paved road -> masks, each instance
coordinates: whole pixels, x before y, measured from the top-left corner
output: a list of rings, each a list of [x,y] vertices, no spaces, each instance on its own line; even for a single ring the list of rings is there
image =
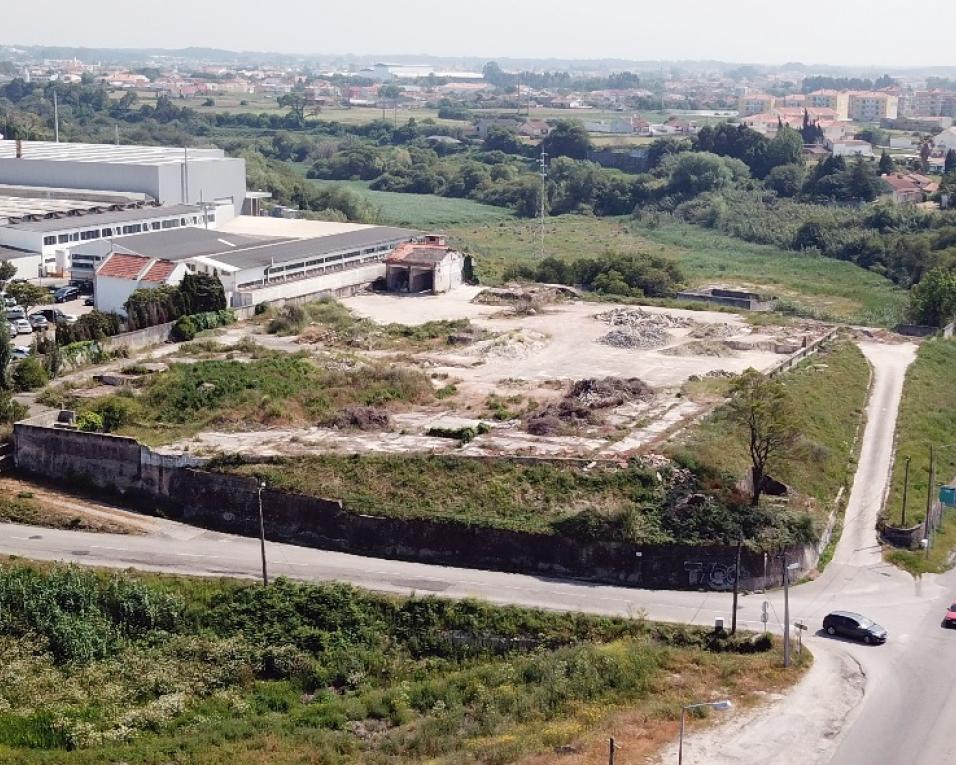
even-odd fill
[[[956,715],[956,634],[940,630],[939,621],[951,594],[956,592],[956,573],[916,581],[881,561],[874,528],[889,470],[895,418],[905,369],[915,354],[912,345],[861,344],[875,371],[857,475],[848,502],[846,525],[832,563],[818,580],[791,589],[791,616],[816,628],[825,613],[835,608],[861,610],[886,626],[891,635],[888,645],[872,648],[807,634],[819,665],[793,694],[722,741],[684,758],[687,763],[833,763],[837,765],[886,765],[941,762],[949,750],[950,726]],[[298,579],[347,581],[377,591],[483,598],[493,602],[620,615],[644,613],[653,619],[708,624],[717,616],[729,617],[730,595],[719,593],[653,591],[546,579],[538,577],[384,560],[271,543],[267,545],[271,573]],[[44,560],[68,560],[92,565],[135,568],[185,574],[257,577],[260,571],[258,541],[148,518],[152,531],[145,536],[118,536],[4,525],[0,552]],[[759,628],[760,604],[765,596],[771,606],[771,628],[780,629],[783,612],[782,594],[743,596],[738,620],[743,627]],[[863,699],[846,691],[858,664],[866,676]],[[762,745],[742,745],[750,739]]]

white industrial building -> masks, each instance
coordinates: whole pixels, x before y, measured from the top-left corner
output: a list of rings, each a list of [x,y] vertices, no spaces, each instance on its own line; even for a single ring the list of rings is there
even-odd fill
[[[5,140],[0,142],[0,184],[57,188],[144,193],[160,205],[209,203],[220,208],[220,218],[225,219],[241,213],[245,195],[245,163],[243,159],[226,157],[223,150],[148,146],[68,143]]]
[[[74,251],[74,275],[82,258],[96,258],[93,267],[101,270],[108,258],[120,253],[147,259],[160,259],[185,266],[188,272],[209,274],[221,279],[229,306],[242,307],[321,294],[336,294],[367,285],[386,276],[385,258],[398,246],[412,240],[417,232],[402,228],[240,216],[218,230],[190,227],[130,236],[111,243],[100,242]],[[101,310],[114,310],[115,300],[100,300],[99,277],[102,271],[98,269],[95,283],[96,307]]]

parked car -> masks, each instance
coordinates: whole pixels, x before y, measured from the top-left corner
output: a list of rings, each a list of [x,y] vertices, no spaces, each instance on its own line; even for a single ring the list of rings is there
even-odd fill
[[[48,329],[49,325],[48,319],[41,313],[33,313],[27,318],[34,331],[44,331]]]
[[[11,338],[15,337],[19,334],[16,326],[13,322],[8,322],[7,325],[8,333]]]
[[[861,614],[843,611],[834,611],[824,617],[823,628],[828,635],[835,636],[841,636],[859,640],[867,644],[885,643],[887,639],[887,631],[881,626]]]
[[[3,294],[3,302],[4,308],[11,308],[17,306],[17,301],[14,297]]]
[[[16,328],[19,334],[32,334],[33,328],[30,323],[27,319],[17,319],[12,322]]]
[[[46,308],[36,312],[46,318],[48,322],[59,325],[64,324],[74,324],[77,320],[76,316],[68,314],[57,308]]]
[[[16,360],[21,360],[26,358],[31,355],[31,351],[30,347],[24,346],[14,346],[11,351],[11,357]]]
[[[8,321],[14,321],[14,320],[26,318],[26,314],[25,309],[21,306],[15,306],[6,309],[6,317]]]
[[[80,293],[78,287],[67,286],[59,289],[53,293],[54,297],[54,302],[57,303],[69,302],[79,298]]]
[[[95,301],[93,295],[88,295],[84,300],[84,306],[92,307],[95,306]]]
[[[86,279],[76,279],[69,282],[69,286],[77,288],[81,295],[93,294],[93,281]]]

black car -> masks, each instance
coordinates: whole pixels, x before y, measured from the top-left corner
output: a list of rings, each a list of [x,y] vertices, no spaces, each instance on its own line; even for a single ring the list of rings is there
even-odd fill
[[[54,294],[54,301],[57,303],[69,302],[78,298],[80,294],[78,288],[70,286],[59,288]]]
[[[887,631],[881,626],[864,616],[855,612],[835,611],[827,615],[823,621],[823,628],[828,635],[835,636],[842,636],[861,641],[867,644],[881,644],[887,641]]]

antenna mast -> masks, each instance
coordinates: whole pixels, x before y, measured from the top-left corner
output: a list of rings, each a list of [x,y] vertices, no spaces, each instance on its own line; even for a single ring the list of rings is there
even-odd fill
[[[540,193],[540,225],[539,248],[539,255],[542,259],[545,254],[545,227],[546,207],[547,185],[547,164],[548,154],[542,150],[539,160],[541,184]]]
[[[54,85],[53,94],[54,119],[55,142],[59,144],[59,132],[58,109],[58,101],[57,92]]]

